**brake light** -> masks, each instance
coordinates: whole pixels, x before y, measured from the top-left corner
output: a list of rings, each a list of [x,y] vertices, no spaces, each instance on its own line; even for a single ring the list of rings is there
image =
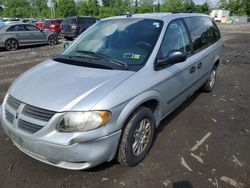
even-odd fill
[[[79,28],[79,26],[77,25],[72,25],[71,28],[74,29],[74,30]]]

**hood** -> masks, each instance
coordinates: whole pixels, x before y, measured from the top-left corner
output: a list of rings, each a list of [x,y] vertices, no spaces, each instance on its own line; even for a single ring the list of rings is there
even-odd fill
[[[129,71],[109,70],[84,67],[59,63],[52,60],[48,60],[32,68],[19,77],[12,85],[9,91],[9,94],[21,101],[27,104],[41,108],[54,111],[66,111],[70,110],[74,111],[85,110],[91,110],[92,107],[109,93],[115,87],[134,73],[135,72]]]

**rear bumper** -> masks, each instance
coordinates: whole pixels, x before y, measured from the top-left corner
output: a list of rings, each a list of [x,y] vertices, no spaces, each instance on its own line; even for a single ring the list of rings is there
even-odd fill
[[[61,34],[60,32],[61,36],[66,37],[72,37],[73,38],[78,36],[79,34],[79,32],[77,31],[69,31],[61,30]]]

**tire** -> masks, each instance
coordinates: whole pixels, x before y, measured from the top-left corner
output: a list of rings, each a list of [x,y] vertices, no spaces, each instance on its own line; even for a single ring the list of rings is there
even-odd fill
[[[139,163],[145,158],[149,151],[152,145],[154,137],[155,127],[155,122],[154,117],[152,112],[149,108],[145,107],[140,107],[133,113],[127,122],[122,135],[121,138],[118,150],[117,157],[118,162],[124,165],[131,166],[133,166]],[[141,143],[144,142],[144,144]]]
[[[65,39],[70,41],[74,40],[72,39],[74,38],[70,37],[65,36]]]
[[[9,51],[13,51],[17,50],[19,46],[18,42],[14,39],[8,39],[5,43],[5,49]]]
[[[48,41],[49,45],[56,45],[58,43],[58,39],[57,35],[53,34],[48,37]]]
[[[204,92],[212,92],[212,91],[214,87],[216,82],[217,68],[215,65],[210,73],[209,79],[207,80],[202,89]]]

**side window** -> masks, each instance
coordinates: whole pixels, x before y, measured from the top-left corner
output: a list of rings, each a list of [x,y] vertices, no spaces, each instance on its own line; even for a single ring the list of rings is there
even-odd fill
[[[193,45],[193,49],[195,53],[207,45],[208,41],[207,40],[206,34],[207,36],[207,28],[204,24],[202,17],[191,17],[187,18],[184,18],[185,21],[190,32],[191,37]]]
[[[187,31],[182,20],[178,19],[171,22],[168,26],[164,37],[162,43],[159,53],[160,53],[159,56],[162,57],[162,58],[167,56],[171,50],[181,50],[187,54],[191,52],[190,43],[188,36]]]
[[[7,31],[24,31],[25,30],[23,26],[24,25],[13,25],[15,26],[11,26]]]
[[[32,25],[25,25],[26,30],[31,31],[40,31],[40,29]]]
[[[220,33],[217,27],[213,21],[210,18],[206,17],[191,17],[187,18],[184,18],[185,21],[190,32],[191,37],[193,45],[193,48],[194,52],[197,52],[219,40],[220,38]]]
[[[207,41],[209,45],[213,44],[214,43],[220,39],[220,33],[216,25],[215,24],[210,18],[204,17],[203,20],[204,20],[204,24],[207,29]]]

